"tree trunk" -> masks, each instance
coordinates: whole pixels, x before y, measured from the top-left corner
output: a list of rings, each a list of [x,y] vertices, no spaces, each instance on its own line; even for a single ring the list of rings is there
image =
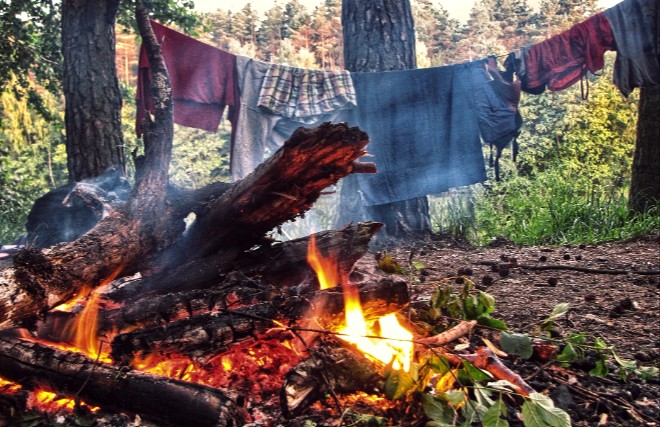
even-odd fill
[[[660,175],[657,170],[660,166],[660,120],[660,87],[645,87],[640,89],[640,94],[636,144],[632,168],[631,182],[629,196],[629,204],[632,211],[641,212],[660,202]]]
[[[347,70],[355,72],[373,72],[412,69],[416,68],[415,35],[411,8],[409,0],[381,0],[366,2],[354,0],[342,0],[342,18],[344,45],[344,63]],[[384,233],[390,237],[402,237],[415,233],[427,233],[431,232],[428,201],[426,196],[377,206],[364,206],[359,196],[357,183],[354,177],[349,177],[343,180],[341,194],[339,224],[358,221],[373,220],[384,224]]]
[[[116,72],[115,59],[115,21],[120,0],[68,0],[62,2],[62,49],[64,61],[63,80],[63,89],[66,101],[65,118],[67,159],[70,183],[98,176],[113,166],[124,169],[124,155],[120,116],[121,98]]]

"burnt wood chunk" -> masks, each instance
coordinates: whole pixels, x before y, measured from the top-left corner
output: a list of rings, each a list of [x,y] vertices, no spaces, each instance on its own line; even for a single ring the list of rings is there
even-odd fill
[[[0,337],[0,376],[29,388],[39,388],[84,401],[88,404],[101,407],[105,410],[138,414],[144,418],[168,426],[229,426],[241,424],[235,418],[236,411],[234,402],[223,392],[214,388],[133,370],[129,368],[113,366],[93,360],[81,354],[58,350],[35,342]]]

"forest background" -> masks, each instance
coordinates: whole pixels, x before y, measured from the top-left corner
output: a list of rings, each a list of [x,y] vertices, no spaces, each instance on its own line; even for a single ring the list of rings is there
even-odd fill
[[[481,185],[458,189],[430,198],[434,230],[482,245],[498,235],[521,244],[591,243],[628,238],[660,229],[660,216],[655,206],[640,214],[629,212],[627,198],[636,133],[638,90],[625,99],[611,82],[614,53],[608,53],[606,66],[600,76],[588,76],[588,97],[584,99],[584,87],[578,84],[565,91],[523,96],[521,106],[524,123],[518,142],[521,149],[514,164],[506,149],[501,162],[503,181],[495,182],[489,167],[489,181]],[[10,243],[25,233],[26,214],[37,197],[67,181],[63,98],[57,88],[38,84],[38,76],[9,76],[30,84],[6,84],[0,97],[0,243]],[[444,66],[494,55],[502,58],[515,49],[542,41],[601,11],[596,0],[544,0],[534,10],[526,0],[477,0],[465,23],[452,18],[445,9],[428,0],[411,0],[416,30],[417,67]],[[313,69],[342,69],[341,0],[324,0],[311,11],[297,0],[278,3],[261,15],[249,3],[239,11],[220,10],[202,14],[203,25],[196,27],[191,35],[218,48],[266,61]],[[196,189],[212,181],[229,181],[229,125],[226,121],[217,134],[180,127],[176,127],[171,178],[174,184]],[[139,39],[132,28],[126,26],[117,31],[116,62],[123,98],[122,118],[126,153],[142,145],[134,132],[136,71]],[[282,229],[285,238],[336,226],[336,195],[328,195],[303,219]],[[488,147],[484,147],[485,160],[489,157]],[[32,23],[25,17],[26,29]],[[40,42],[29,38],[24,43]]]

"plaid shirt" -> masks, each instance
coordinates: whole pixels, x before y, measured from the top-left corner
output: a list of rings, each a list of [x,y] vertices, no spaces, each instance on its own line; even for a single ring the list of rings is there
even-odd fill
[[[313,123],[317,121],[319,116],[342,109],[354,108],[357,104],[355,92],[351,76],[348,71],[334,71],[302,69],[283,65],[271,64],[263,81],[258,102],[258,106],[266,108],[276,114],[284,116],[303,123]]]

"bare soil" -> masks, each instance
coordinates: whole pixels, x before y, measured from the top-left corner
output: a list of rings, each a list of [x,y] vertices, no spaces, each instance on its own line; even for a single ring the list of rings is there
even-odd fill
[[[461,274],[474,282],[476,287],[492,295],[497,303],[493,317],[506,321],[511,331],[532,334],[543,319],[547,318],[558,303],[570,303],[570,311],[557,321],[551,337],[561,345],[561,340],[572,333],[583,332],[603,339],[622,358],[636,361],[639,366],[660,366],[660,234],[630,240],[594,245],[575,245],[555,247],[520,247],[501,239],[494,240],[490,246],[475,248],[449,239],[426,240],[404,247],[392,248],[388,252],[401,266],[415,272],[411,282],[413,305],[423,307],[437,287],[448,279],[461,283]],[[603,378],[588,375],[597,358],[587,356],[583,361],[574,363],[567,368],[551,362],[545,364],[509,356],[504,362],[527,379],[537,391],[550,394],[556,404],[570,413],[574,426],[656,426],[660,420],[660,379],[656,376],[645,380],[630,371],[624,379],[613,357],[608,358],[609,374]],[[477,337],[484,335],[497,342],[497,334],[482,330],[476,331],[472,341],[483,345]],[[412,268],[412,261],[420,262],[425,267],[420,270]],[[463,285],[456,283],[457,290]]]

